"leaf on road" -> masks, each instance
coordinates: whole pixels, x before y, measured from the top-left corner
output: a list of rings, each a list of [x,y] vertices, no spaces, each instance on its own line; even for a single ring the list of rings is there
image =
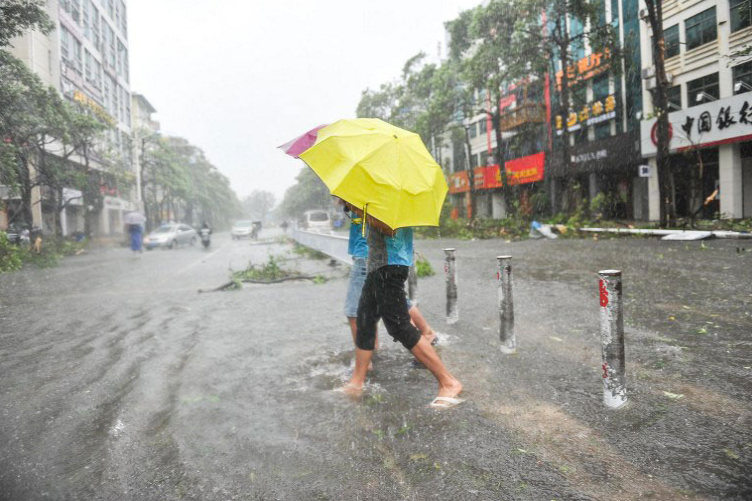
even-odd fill
[[[684,394],[677,394],[664,391],[663,394],[670,399],[675,400],[676,400],[680,399],[684,397]]]
[[[560,338],[555,336],[550,336],[550,340],[551,339],[558,342],[562,342],[564,341]]]

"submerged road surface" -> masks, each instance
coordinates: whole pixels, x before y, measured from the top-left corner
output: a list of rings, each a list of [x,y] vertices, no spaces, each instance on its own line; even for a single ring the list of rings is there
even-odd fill
[[[448,368],[464,382],[466,403],[445,412],[427,408],[436,388],[430,373],[412,367],[410,356],[380,329],[381,342],[363,399],[354,402],[335,390],[348,378],[353,346],[342,311],[347,269],[294,254],[290,245],[277,242],[232,241],[220,233],[209,250],[185,248],[134,255],[121,248],[66,259],[60,267],[47,270],[32,269],[0,276],[0,499],[290,500],[691,499],[750,499],[752,493],[752,253],[734,242],[683,243],[637,239],[504,242],[418,241],[417,246],[439,273],[419,281],[420,308],[442,338],[438,349]],[[597,271],[606,267],[624,270],[628,405],[616,411],[602,407]],[[197,293],[227,282],[228,270],[265,262],[269,255],[285,258],[283,267],[331,277],[327,283],[297,282],[251,286],[235,291]],[[495,269],[497,254],[513,254],[514,292],[518,354],[504,355],[499,351]],[[443,247],[457,247],[460,321],[450,326],[444,322]]]

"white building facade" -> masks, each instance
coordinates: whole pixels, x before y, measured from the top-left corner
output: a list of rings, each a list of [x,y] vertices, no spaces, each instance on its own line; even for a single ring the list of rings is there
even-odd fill
[[[752,58],[738,55],[738,51],[752,44],[752,4],[746,0],[665,0],[663,4],[663,25],[666,48],[665,68],[670,82],[669,96],[670,148],[673,177],[670,192],[678,216],[714,217],[718,214],[728,218],[752,217]],[[660,203],[658,192],[658,176],[655,159],[656,149],[655,118],[641,121],[640,144],[645,163],[649,165],[649,213],[651,221],[659,219]],[[652,117],[654,113],[651,91],[655,85],[651,46],[651,31],[646,21],[641,26],[642,72],[644,93],[643,116]]]
[[[47,35],[32,30],[14,41],[11,53],[22,61],[47,84],[58,90],[64,97],[88,108],[101,120],[112,126],[102,147],[91,159],[93,168],[104,172],[103,163],[114,164],[129,177],[135,179],[131,133],[130,67],[128,47],[127,0],[47,0],[47,12],[56,28]],[[96,234],[105,235],[123,232],[122,217],[125,212],[138,209],[136,183],[128,187],[118,186],[110,176],[102,175],[100,185],[103,202],[94,230]],[[79,191],[70,189],[68,194],[73,200],[61,216],[64,235],[83,230],[83,212],[94,208],[82,206]],[[52,217],[44,201],[44,189],[33,200],[33,224],[51,232]]]

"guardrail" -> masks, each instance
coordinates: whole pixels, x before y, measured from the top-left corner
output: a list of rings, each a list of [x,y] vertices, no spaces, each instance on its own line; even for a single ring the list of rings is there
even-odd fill
[[[292,238],[300,244],[319,251],[348,265],[352,265],[352,259],[348,252],[348,237],[329,233],[321,233],[302,230],[294,228],[292,231]]]

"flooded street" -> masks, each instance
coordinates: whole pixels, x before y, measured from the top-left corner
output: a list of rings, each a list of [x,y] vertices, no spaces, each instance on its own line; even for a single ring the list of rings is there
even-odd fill
[[[228,234],[216,234],[210,250],[189,247],[134,255],[124,248],[97,251],[67,259],[57,268],[0,275],[0,498],[10,500],[61,499],[261,500],[340,499],[384,500],[463,499],[749,499],[752,494],[752,258],[749,241],[667,242],[645,239],[527,241],[522,242],[423,240],[416,243],[438,274],[419,280],[420,309],[440,336],[439,355],[464,385],[465,404],[444,411],[427,408],[437,388],[429,372],[412,367],[411,356],[380,327],[381,341],[363,398],[356,403],[337,391],[350,373],[354,348],[343,312],[347,268],[299,256],[271,230],[263,230],[261,242],[231,240]],[[616,411],[603,407],[597,271],[606,268],[623,269],[628,405]],[[287,259],[282,267],[330,277],[326,283],[300,282],[249,286],[237,291],[197,293],[228,281],[228,270],[265,262],[270,254]],[[504,356],[499,350],[496,255],[513,255],[517,354]],[[443,247],[457,247],[459,321],[451,326],[445,322]]]

